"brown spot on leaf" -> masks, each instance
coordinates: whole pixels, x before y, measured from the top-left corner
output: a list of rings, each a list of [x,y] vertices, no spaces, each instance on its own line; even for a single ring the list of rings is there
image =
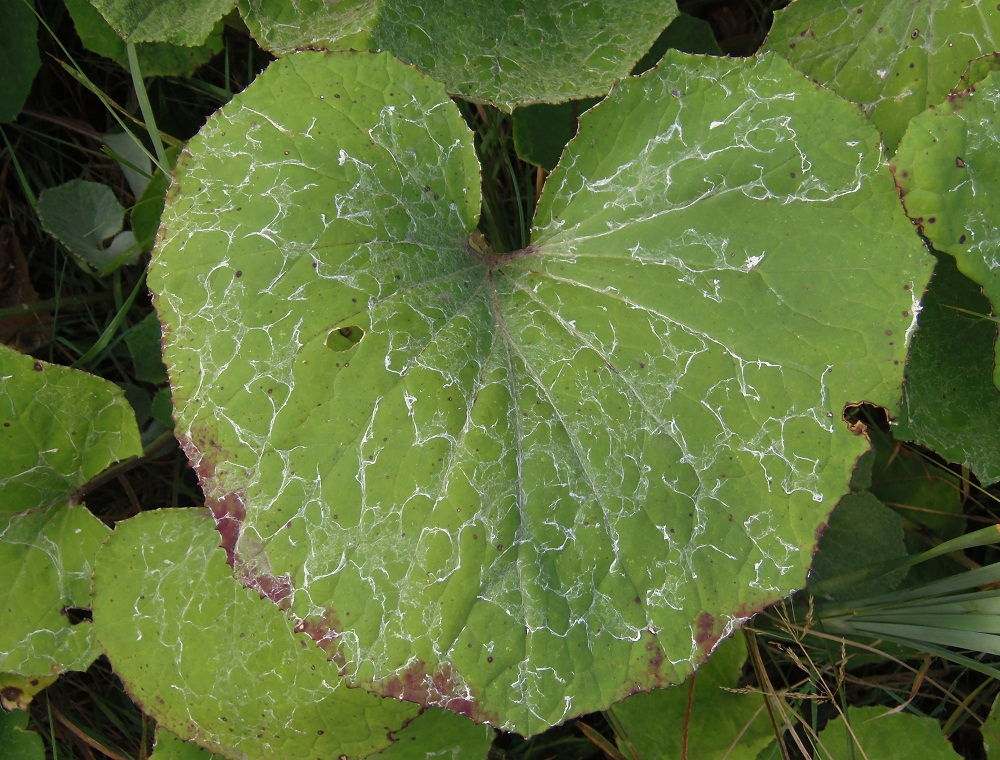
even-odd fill
[[[706,611],[702,611],[695,620],[695,641],[703,652],[710,652],[714,647],[719,638],[719,633],[715,630],[716,624],[715,617]]]
[[[452,670],[450,666],[446,664],[429,673],[425,663],[417,660],[391,678],[373,685],[371,689],[385,696],[412,702],[425,706],[437,706],[470,718],[478,723],[484,722],[499,723],[498,715],[482,710],[471,691]]]

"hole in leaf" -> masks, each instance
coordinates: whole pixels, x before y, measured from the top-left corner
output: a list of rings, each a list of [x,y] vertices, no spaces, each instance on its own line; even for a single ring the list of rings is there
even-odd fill
[[[5,711],[10,712],[16,709],[21,709],[20,706],[22,703],[23,692],[20,688],[13,686],[8,686],[0,690],[0,705]]]
[[[858,435],[865,435],[868,428],[873,427],[883,431],[888,431],[890,418],[888,410],[883,407],[867,402],[846,405],[843,412],[843,418],[852,432]]]
[[[324,345],[336,352],[343,352],[348,350],[361,341],[364,336],[364,331],[361,327],[354,325],[333,329],[329,334]]]
[[[68,606],[64,606],[60,612],[67,617],[71,625],[77,625],[85,621],[92,622],[93,618],[91,609],[85,608],[81,608]]]

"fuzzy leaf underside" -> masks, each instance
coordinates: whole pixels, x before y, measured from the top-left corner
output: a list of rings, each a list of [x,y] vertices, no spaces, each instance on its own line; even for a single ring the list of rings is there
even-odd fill
[[[470,135],[441,87],[385,55],[301,53],[282,58],[208,123],[180,161],[149,277],[161,318],[181,440],[198,471],[239,577],[278,603],[360,685],[530,733],[633,692],[681,680],[739,620],[803,584],[819,527],[847,485],[852,465],[865,446],[839,419],[848,402],[896,403],[915,300],[927,281],[931,263],[902,213],[874,132],[852,106],[808,83],[777,57],[731,62],[671,54],[657,71],[618,86],[606,103],[588,113],[539,202],[531,247],[505,256],[476,253],[466,244],[479,209],[479,177]]]

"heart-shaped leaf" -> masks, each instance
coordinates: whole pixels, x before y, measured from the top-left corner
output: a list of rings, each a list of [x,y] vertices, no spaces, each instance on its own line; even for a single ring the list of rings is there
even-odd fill
[[[276,601],[340,663],[348,677],[381,693],[442,706],[528,733],[644,689],[681,680],[743,618],[803,584],[819,527],[847,486],[853,463],[867,445],[840,420],[845,404],[864,400],[895,406],[914,306],[932,265],[901,209],[875,133],[854,107],[808,82],[777,57],[739,61],[670,54],[656,72],[625,82],[587,115],[540,199],[531,247],[501,255],[469,245],[481,195],[471,136],[441,86],[385,55],[300,53],[281,59],[210,120],[179,163],[150,277],[161,316],[181,439],[198,471],[239,577]]]

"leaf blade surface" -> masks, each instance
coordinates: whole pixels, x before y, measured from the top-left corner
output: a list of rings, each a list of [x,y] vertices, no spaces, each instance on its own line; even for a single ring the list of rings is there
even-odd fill
[[[929,277],[930,262],[901,211],[874,132],[851,106],[807,83],[778,58],[740,64],[672,54],[659,71],[622,85],[605,106],[591,110],[540,201],[532,247],[499,256],[467,246],[480,200],[471,141],[440,87],[382,56],[297,54],[281,60],[207,126],[181,162],[150,277],[164,329],[179,426],[241,579],[279,602],[340,663],[354,683],[530,733],[633,692],[681,680],[743,618],[803,583],[819,525],[847,486],[853,462],[866,447],[838,419],[849,400],[897,401],[913,298]],[[854,287],[876,288],[879,297],[846,311],[841,305]],[[862,248],[880,242],[875,261]]]

